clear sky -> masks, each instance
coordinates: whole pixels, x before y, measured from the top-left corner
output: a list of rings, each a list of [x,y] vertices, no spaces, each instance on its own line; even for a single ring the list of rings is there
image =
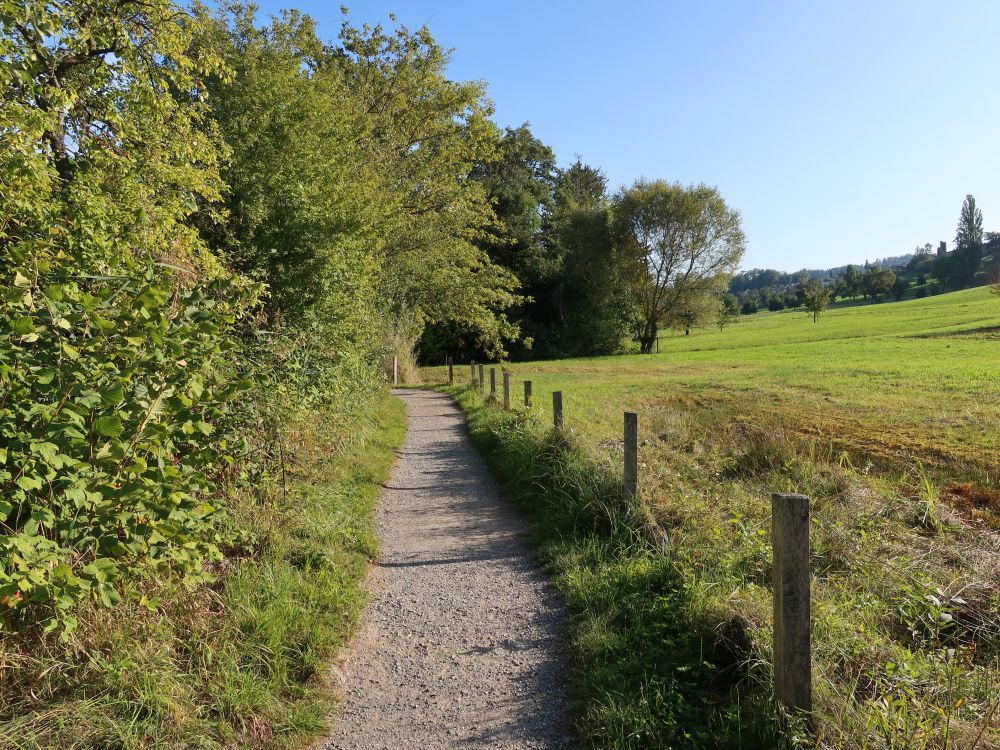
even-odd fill
[[[1000,228],[1000,1],[840,0],[836,2],[675,0],[671,2],[358,0],[348,3],[354,23],[387,23],[390,11],[408,26],[427,25],[440,44],[453,48],[452,78],[486,80],[500,126],[529,122],[535,135],[553,148],[563,166],[577,155],[603,169],[615,189],[641,176],[717,185],[729,204],[742,212],[749,248],[742,267],[821,268],[911,252],[917,244],[953,240],[962,200],[971,192],[984,212],[986,230]],[[316,18],[323,38],[334,38],[341,22],[339,3],[315,0],[263,0],[262,15],[295,6]]]

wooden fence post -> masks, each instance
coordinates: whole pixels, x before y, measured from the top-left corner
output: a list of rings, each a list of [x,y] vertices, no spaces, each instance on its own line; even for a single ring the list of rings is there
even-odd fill
[[[562,391],[556,391],[552,393],[553,415],[553,425],[555,429],[560,430],[563,428],[563,412]]]
[[[485,393],[485,388],[484,365],[479,363],[478,368],[478,372],[479,388],[481,395]]]
[[[454,384],[453,359],[453,358],[449,356],[448,361],[448,368],[449,386]]]
[[[812,700],[810,632],[810,551],[809,538],[810,520],[809,497],[797,494],[773,494],[772,499],[772,523],[773,565],[772,580],[774,600],[774,689],[777,700],[791,711],[812,712]]]
[[[393,356],[393,382],[394,386],[398,386],[398,360],[397,356]]]
[[[503,371],[503,405],[505,410],[510,408],[510,373],[507,371]]]
[[[660,352],[659,336],[656,339],[656,353],[659,354]]]
[[[491,366],[490,371],[490,398],[495,400],[496,396],[496,368]]]
[[[638,493],[638,426],[637,413],[631,412],[624,412],[624,486],[626,494],[630,497],[636,497]]]
[[[532,381],[526,380],[524,383],[524,403],[525,407],[530,409],[532,405]]]

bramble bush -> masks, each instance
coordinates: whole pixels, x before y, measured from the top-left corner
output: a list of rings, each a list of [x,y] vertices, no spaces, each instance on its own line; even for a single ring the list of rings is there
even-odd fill
[[[239,387],[232,365],[236,342],[225,330],[234,321],[224,279],[184,286],[149,259],[133,261],[127,275],[79,277],[72,257],[58,252],[32,258],[14,251],[1,258],[9,276],[0,290],[0,424],[0,524],[0,610],[9,619],[32,605],[48,605],[47,625],[73,627],[72,607],[83,597],[93,596],[107,605],[117,601],[115,584],[123,568],[143,562],[155,567],[169,567],[189,576],[202,576],[203,563],[218,556],[213,518],[217,514],[210,477],[229,457],[226,438],[216,430],[215,423]]]
[[[169,0],[108,5],[32,1],[0,4],[0,411],[0,617],[3,626],[72,630],[76,605],[89,598],[110,606],[118,600],[116,584],[125,570],[172,570],[181,576],[204,577],[205,563],[218,555],[212,477],[226,460],[227,436],[215,428],[228,400],[238,391],[235,320],[254,303],[258,288],[225,269],[188,221],[199,206],[218,202],[222,188],[217,166],[226,151],[207,123],[199,78],[222,67],[209,55],[190,55],[192,29]]]

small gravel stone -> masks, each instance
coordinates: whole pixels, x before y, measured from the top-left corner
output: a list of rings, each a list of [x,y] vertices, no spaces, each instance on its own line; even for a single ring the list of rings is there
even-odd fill
[[[427,391],[396,390],[407,406],[409,430],[375,515],[382,557],[369,575],[370,602],[362,628],[339,670],[342,696],[341,712],[324,747],[328,750],[367,750],[374,748],[434,750],[452,749],[561,750],[574,747],[567,722],[563,642],[565,617],[557,597],[522,540],[523,524],[501,499],[482,459],[472,448],[461,413],[448,396]]]

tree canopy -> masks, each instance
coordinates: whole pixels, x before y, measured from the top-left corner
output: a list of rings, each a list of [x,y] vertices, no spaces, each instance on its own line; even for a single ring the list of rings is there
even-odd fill
[[[830,290],[818,282],[813,281],[806,286],[804,292],[804,304],[805,308],[813,317],[813,323],[817,322],[820,314],[828,307],[830,300]]]
[[[687,310],[694,309],[696,301],[723,291],[745,252],[745,240],[738,212],[728,207],[717,189],[704,185],[685,187],[679,183],[640,180],[617,194],[614,205],[614,229],[616,240],[632,263],[629,285],[638,308],[640,321],[638,333],[641,351],[650,352],[654,346],[658,328]]]

